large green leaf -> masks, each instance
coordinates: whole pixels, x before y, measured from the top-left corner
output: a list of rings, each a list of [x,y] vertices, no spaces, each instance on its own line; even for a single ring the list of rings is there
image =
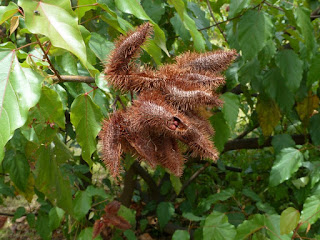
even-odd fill
[[[158,24],[163,14],[165,14],[165,3],[161,0],[146,0],[141,2],[144,9],[150,18]]]
[[[276,59],[276,63],[279,68],[282,75],[285,78],[288,88],[294,92],[295,91],[299,88],[301,80],[302,80],[303,66],[303,62],[300,60],[298,55],[292,50],[285,50],[278,52],[278,53],[275,58]]]
[[[169,202],[162,202],[158,205],[157,210],[157,214],[159,222],[160,228],[161,229],[168,223],[174,213],[174,206]]]
[[[320,195],[314,195],[307,198],[304,203],[302,212],[301,217],[301,221],[303,222],[307,222],[310,224],[312,224],[316,222],[320,217]]]
[[[154,39],[155,43],[168,55],[169,55],[168,51],[166,47],[166,40],[164,32],[161,29],[146,13],[140,4],[139,1],[135,0],[115,0],[115,1],[117,8],[123,12],[131,14],[138,18],[142,20],[150,20],[154,25],[154,35],[155,33]]]
[[[50,201],[58,206],[63,209],[70,214],[72,214],[72,200],[70,184],[69,180],[63,175],[59,167],[58,158],[57,154],[59,154],[58,148],[59,144],[51,144],[47,146],[41,145],[37,152],[37,156],[36,177],[36,186],[39,191],[43,192]]]
[[[18,7],[14,2],[10,2],[8,6],[0,6],[0,25],[4,23],[6,20],[10,19],[13,15],[17,13],[19,8]]]
[[[100,124],[102,120],[103,116],[99,107],[91,99],[90,95],[86,94],[82,94],[77,97],[74,101],[71,106],[71,122],[74,126],[76,130],[77,138],[78,142],[82,148],[82,153],[83,159],[89,163],[92,167],[92,162],[91,157],[92,153],[96,150],[96,138],[101,128]]]
[[[222,213],[214,211],[206,218],[203,228],[203,239],[206,240],[231,240],[235,238],[236,232],[235,227],[228,222],[228,217],[223,213]]]
[[[198,30],[196,26],[195,22],[188,14],[186,10],[184,2],[181,0],[169,0],[168,2],[172,5],[174,6],[178,13],[182,22],[184,23],[185,28],[189,30],[189,34],[190,33],[194,43],[194,47],[196,51],[204,51],[205,49],[205,43],[204,39],[202,35]]]
[[[290,147],[289,148],[285,148],[281,150],[281,151],[277,156],[271,171],[269,182],[270,186],[276,186],[288,179],[292,176],[292,174],[296,172],[302,164],[303,160],[303,154],[298,150],[294,148]]]
[[[293,230],[294,230],[299,222],[300,216],[300,212],[297,210],[291,207],[290,207],[286,209],[281,213],[280,222],[280,233],[283,234],[288,234]]]
[[[68,50],[77,56],[86,67],[87,65],[86,48],[77,23],[77,19],[74,14],[71,8],[70,1],[68,0],[58,0],[54,1],[48,0],[39,1],[29,0],[19,0],[19,5],[24,9],[26,26],[29,31],[35,34],[42,34],[48,37],[54,46]],[[34,14],[36,10],[38,14]]]
[[[239,21],[237,34],[240,47],[243,57],[247,60],[251,59],[257,55],[259,51],[263,49],[266,44],[268,39],[272,37],[272,30],[273,26],[269,16],[265,12],[261,11],[249,10],[242,16],[240,21]]]
[[[37,103],[40,97],[41,82],[44,78],[30,68],[22,68],[19,63],[15,51],[2,51],[0,54],[0,127],[0,162],[2,161],[4,152],[4,147],[6,143],[12,136],[14,130],[24,125],[27,119],[29,109]]]

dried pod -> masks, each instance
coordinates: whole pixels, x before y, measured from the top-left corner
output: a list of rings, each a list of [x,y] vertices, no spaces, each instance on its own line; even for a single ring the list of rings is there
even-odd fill
[[[146,23],[124,37],[120,38],[116,43],[115,49],[112,53],[105,70],[106,80],[116,88],[122,91],[135,91],[138,97],[126,110],[115,112],[109,119],[105,121],[100,135],[102,147],[102,157],[112,176],[118,176],[120,167],[120,158],[122,150],[136,155],[138,159],[144,160],[153,168],[160,164],[176,176],[181,176],[183,172],[183,165],[185,160],[178,146],[178,141],[184,142],[195,155],[214,160],[218,159],[218,152],[209,137],[214,134],[214,130],[199,109],[207,107],[221,107],[223,103],[216,90],[225,83],[225,78],[219,74],[227,68],[237,55],[235,50],[225,51],[221,50],[207,53],[194,53],[188,52],[176,58],[176,63],[164,65],[158,70],[140,67],[131,61],[138,56],[141,47],[151,34],[152,28],[150,24]],[[97,228],[101,225],[98,221]]]

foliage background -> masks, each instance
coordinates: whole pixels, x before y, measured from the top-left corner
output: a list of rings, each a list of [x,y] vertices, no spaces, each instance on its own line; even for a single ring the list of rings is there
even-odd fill
[[[191,239],[320,239],[320,170],[319,150],[320,138],[319,87],[320,73],[319,32],[320,2],[315,0],[217,0],[195,1],[173,0],[71,0],[28,0],[10,1],[2,0],[0,8],[0,151],[1,168],[0,187],[1,201],[21,195],[29,201],[35,198],[40,207],[33,209],[23,206],[19,207],[14,214],[14,219],[25,215],[30,226],[44,239],[51,239],[53,232],[60,229],[66,239],[91,239],[94,221],[104,214],[103,207],[115,198],[122,202],[119,214],[131,223],[132,229],[124,231],[109,228],[107,234],[113,235],[113,239],[136,239],[144,233],[154,238]],[[221,153],[218,163],[190,158],[181,179],[171,176],[162,168],[152,169],[136,162],[130,155],[123,156],[125,170],[120,179],[111,179],[99,159],[97,137],[103,118],[115,109],[130,104],[131,96],[123,95],[107,86],[102,76],[103,66],[116,38],[144,21],[149,21],[155,26],[153,40],[145,47],[140,62],[155,67],[171,61],[171,57],[186,51],[209,51],[222,48],[234,48],[241,54],[226,72],[227,84],[222,90],[225,103],[223,109],[214,109],[208,117],[216,130],[213,140]]]

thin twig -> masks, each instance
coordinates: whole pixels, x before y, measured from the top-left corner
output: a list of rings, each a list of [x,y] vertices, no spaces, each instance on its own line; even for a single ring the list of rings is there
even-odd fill
[[[35,35],[34,35],[37,40],[38,44],[40,47],[51,68],[51,69],[57,77],[60,80],[58,81],[62,81],[61,77],[60,76],[60,75],[51,62],[42,45],[36,33]]]
[[[180,192],[177,195],[173,194],[170,200],[171,201],[172,201],[177,197],[183,193],[183,192],[186,188],[187,187],[203,172],[206,168],[210,166],[210,164],[211,163],[207,162],[198,170],[185,182],[181,188]]]
[[[207,5],[209,9],[210,14],[214,21],[217,27],[224,38],[226,42],[228,42],[225,35],[222,30],[219,24],[216,23],[218,23],[215,17],[214,16],[213,11],[210,4],[209,0],[207,0]]]
[[[22,49],[31,45],[37,44],[39,42],[31,42],[33,43],[29,43],[20,47],[15,49],[17,51]]]
[[[85,76],[81,76],[65,75],[60,75],[60,81],[58,77],[54,75],[50,75],[49,77],[54,81],[65,82],[76,82],[91,83],[95,83],[95,79],[93,77]]]

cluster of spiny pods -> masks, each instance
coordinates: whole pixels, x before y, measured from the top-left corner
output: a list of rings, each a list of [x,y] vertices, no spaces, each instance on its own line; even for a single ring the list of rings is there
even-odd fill
[[[137,93],[137,99],[133,101],[131,106],[115,112],[104,122],[103,127],[99,135],[102,147],[102,158],[113,177],[119,175],[121,152],[129,152],[136,155],[140,159],[145,161],[153,168],[160,165],[166,168],[174,175],[182,176],[185,159],[177,143],[181,142],[189,147],[190,152],[203,158],[218,159],[218,153],[210,139],[214,132],[210,124],[198,109],[202,107],[220,107],[223,103],[215,90],[226,81],[220,73],[225,70],[235,58],[237,54],[234,50],[221,50],[205,53],[196,53],[188,52],[176,57],[174,64],[163,65],[157,70],[149,68],[143,68],[134,61],[139,55],[141,46],[149,39],[152,33],[152,24],[146,23],[116,41],[115,48],[111,54],[105,69],[106,80],[115,88],[119,89],[123,92],[129,91]]]

